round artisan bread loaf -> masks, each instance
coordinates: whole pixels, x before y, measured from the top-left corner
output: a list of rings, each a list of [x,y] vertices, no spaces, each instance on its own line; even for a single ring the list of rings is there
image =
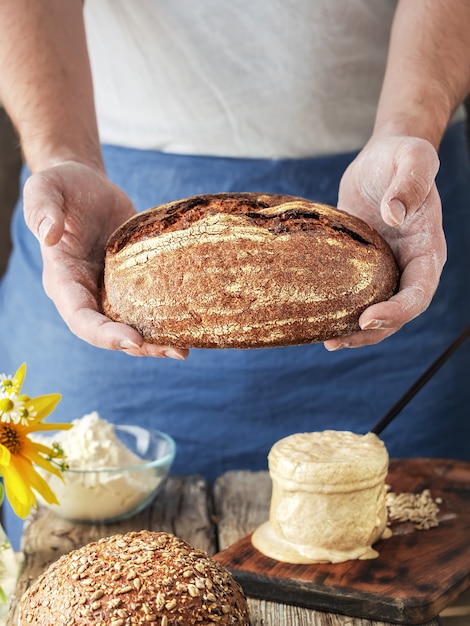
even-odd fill
[[[66,626],[95,625],[128,626],[214,625],[249,626],[247,603],[242,590],[226,569],[206,554],[171,534],[163,532],[139,531],[110,537],[91,543],[60,558],[43,573],[23,595],[19,609],[19,626]]]
[[[337,209],[292,196],[252,193],[220,193],[183,199],[150,209],[133,217],[116,230],[107,242],[101,299],[103,312],[111,319],[131,325],[139,331],[148,342],[185,348],[258,348],[311,343],[350,334],[358,329],[359,315],[371,304],[389,299],[397,289],[398,269],[391,249],[379,234],[360,219]]]

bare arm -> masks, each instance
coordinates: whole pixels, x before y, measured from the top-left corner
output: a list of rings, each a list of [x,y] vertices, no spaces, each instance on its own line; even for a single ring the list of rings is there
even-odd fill
[[[2,24],[0,42],[0,96],[20,135],[23,152],[32,172],[43,170],[60,161],[78,160],[103,170],[102,160],[95,115],[91,74],[88,57],[82,12],[82,0],[5,0],[0,3],[0,24]]]
[[[470,3],[466,0],[401,0],[397,8],[392,31],[387,68],[377,113],[374,134],[403,134],[426,139],[437,149],[450,118],[457,107],[465,98],[470,89]]]
[[[389,242],[398,260],[402,273],[399,292],[388,301],[368,308],[359,319],[361,331],[343,340],[333,340],[325,343],[326,348],[355,347],[378,342],[397,331],[429,306],[439,282],[446,255],[446,244],[442,227],[442,208],[435,181],[439,165],[437,150],[452,114],[470,90],[470,3],[466,0],[402,0],[398,5],[392,30],[387,66],[372,138],[344,174],[340,187],[339,206],[358,215],[377,228]]]
[[[104,261],[104,246],[111,232],[136,212],[130,199],[106,177],[99,141],[94,105],[92,79],[87,49],[81,0],[1,0],[0,9],[0,97],[19,133],[23,152],[32,174],[24,187],[24,211],[27,224],[40,242],[43,261],[43,282],[45,290],[72,331],[87,342],[102,348],[123,350],[132,355],[167,356],[184,359],[188,351],[146,344],[140,334],[131,327],[110,321],[99,310],[99,281]]]

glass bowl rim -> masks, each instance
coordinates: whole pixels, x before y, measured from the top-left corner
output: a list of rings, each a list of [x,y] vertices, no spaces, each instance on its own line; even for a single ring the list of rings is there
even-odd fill
[[[169,446],[169,451],[163,457],[135,465],[113,468],[87,469],[69,468],[64,471],[64,478],[69,474],[109,474],[130,471],[158,468],[164,466],[170,467],[173,461],[176,451],[176,442],[170,435],[162,431],[155,429],[143,427],[135,424],[113,424],[114,428],[117,432],[121,431],[130,432],[130,428],[147,432],[164,440]]]

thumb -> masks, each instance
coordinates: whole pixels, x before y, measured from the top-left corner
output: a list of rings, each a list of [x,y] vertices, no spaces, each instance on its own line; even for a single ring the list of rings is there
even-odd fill
[[[439,160],[436,150],[428,141],[421,139],[416,139],[411,142],[408,140],[397,153],[395,172],[391,182],[383,197],[380,207],[382,218],[387,225],[394,227],[401,226],[407,216],[412,216],[424,203],[434,183],[439,167]]]
[[[24,215],[27,226],[41,243],[46,246],[52,246],[58,243],[63,236],[65,224],[63,209],[63,197],[57,187],[56,188],[50,179],[40,173],[32,175],[26,182],[23,193]]]

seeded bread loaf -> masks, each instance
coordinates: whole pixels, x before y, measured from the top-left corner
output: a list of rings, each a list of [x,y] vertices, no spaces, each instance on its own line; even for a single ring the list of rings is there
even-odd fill
[[[388,245],[378,233],[358,218],[334,208],[291,196],[250,193],[225,193],[196,196],[153,208],[130,219],[111,236],[107,244],[102,292],[102,308],[107,317],[135,327],[148,342],[185,348],[255,348],[312,343],[349,334],[358,329],[358,318],[368,305],[390,298],[396,290],[398,278],[397,264]]]
[[[187,543],[169,533],[142,531],[113,536],[91,543],[60,558],[43,573],[24,594],[20,603],[19,626],[85,626],[103,624],[114,626],[150,626],[191,625],[249,626],[247,603],[241,588],[224,568],[204,552],[193,548]]]

